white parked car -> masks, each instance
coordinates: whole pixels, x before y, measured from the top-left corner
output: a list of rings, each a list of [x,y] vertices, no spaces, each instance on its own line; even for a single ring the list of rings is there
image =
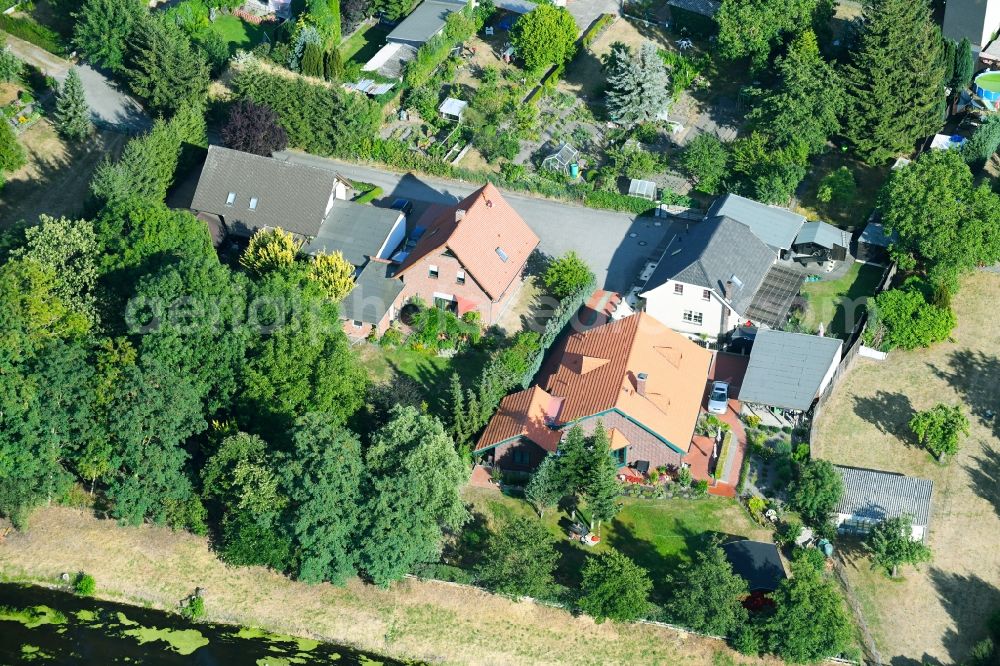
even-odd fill
[[[726,382],[717,381],[713,383],[707,406],[708,411],[715,414],[726,414],[728,407],[728,398],[729,384]]]

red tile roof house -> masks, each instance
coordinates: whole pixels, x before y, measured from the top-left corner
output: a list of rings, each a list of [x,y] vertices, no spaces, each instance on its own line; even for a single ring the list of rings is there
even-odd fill
[[[492,184],[487,184],[454,206],[432,206],[415,224],[426,229],[416,245],[403,259],[394,274],[404,285],[392,305],[377,322],[358,320],[347,323],[355,329],[347,331],[353,338],[367,335],[374,326],[380,335],[403,306],[416,296],[426,303],[447,309],[460,316],[471,311],[479,311],[486,326],[496,324],[521,286],[525,264],[540,240]]]
[[[533,387],[506,397],[477,443],[474,453],[506,470],[530,471],[549,453],[555,453],[565,431],[577,424],[590,434],[601,421],[609,433],[613,452],[619,465],[650,469],[662,466],[679,467],[690,446],[705,389],[712,353],[643,312],[569,336],[556,350],[553,359]]]

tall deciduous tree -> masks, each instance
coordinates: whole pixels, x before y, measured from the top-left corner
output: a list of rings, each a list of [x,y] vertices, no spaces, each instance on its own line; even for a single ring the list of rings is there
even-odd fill
[[[284,490],[291,502],[290,508],[292,528],[299,554],[299,577],[309,582],[328,581],[338,585],[356,573],[357,534],[360,510],[362,467],[360,445],[357,436],[321,414],[307,414],[296,423],[292,451],[280,461],[280,473]]]
[[[13,129],[7,121],[0,124],[0,186],[5,182],[5,174],[16,170],[23,166],[26,162],[26,156],[24,150],[18,142]]]
[[[785,55],[777,60],[778,86],[764,95],[760,104],[750,113],[750,118],[781,146],[802,142],[810,154],[820,153],[826,146],[828,138],[840,129],[839,118],[844,110],[846,101],[843,82],[833,66],[822,58],[815,34],[810,30],[806,30],[794,39]]]
[[[542,522],[528,517],[520,517],[500,526],[489,537],[483,559],[477,573],[479,581],[488,588],[501,594],[516,596],[543,597],[549,592],[553,584],[553,575],[558,559],[554,538]]]
[[[890,576],[895,577],[900,564],[916,565],[931,560],[931,551],[922,541],[914,539],[912,535],[912,519],[908,516],[888,518],[874,526],[865,539],[865,546],[871,555],[873,563],[885,569]]]
[[[93,129],[90,117],[90,111],[86,101],[81,79],[76,68],[71,68],[57,95],[55,117],[58,130],[64,137],[77,141],[81,140],[89,136]]]
[[[812,24],[812,18],[818,4],[816,0],[723,0],[715,18],[719,26],[718,45],[720,54],[729,60],[749,57],[754,68],[761,69],[767,62],[772,52],[786,33],[795,32]]]
[[[791,498],[793,506],[800,512],[806,522],[814,526],[821,526],[825,524],[840,501],[844,491],[843,481],[839,473],[829,461],[818,459],[811,459],[799,465],[796,478],[791,486]]]
[[[254,290],[249,325],[253,326],[261,336],[252,346],[241,376],[241,388],[237,398],[237,411],[243,424],[269,441],[279,445],[284,442],[296,419],[310,412],[322,413],[332,421],[343,423],[363,405],[368,377],[350,348],[341,326],[337,309],[313,282],[301,275],[301,270],[288,273],[273,272],[261,279]]]
[[[184,470],[188,455],[181,444],[189,437],[206,428],[198,391],[186,376],[167,366],[155,363],[147,366],[132,366],[125,368],[117,387],[107,417],[106,431],[114,444],[112,462],[115,472],[109,477],[108,494],[113,506],[111,514],[125,523],[138,524],[147,518],[161,523],[167,519],[169,505],[190,500],[192,488]]]
[[[11,252],[11,258],[25,258],[51,270],[53,277],[52,289],[66,307],[85,318],[93,325],[97,323],[96,294],[98,271],[97,266],[99,247],[92,223],[86,220],[72,220],[41,215],[38,224],[25,229],[25,244]]]
[[[0,81],[9,82],[16,82],[20,80],[24,69],[24,65],[22,61],[12,53],[6,43],[6,37],[0,37]]]
[[[735,574],[722,548],[715,543],[695,553],[693,561],[682,566],[678,572],[671,577],[673,594],[666,608],[668,615],[672,621],[699,632],[730,637],[743,623],[748,622],[748,614],[742,603],[749,592],[747,581]]]
[[[792,577],[783,581],[772,597],[775,603],[775,614],[765,622],[769,648],[781,658],[793,663],[806,663],[817,662],[828,656],[839,654],[850,644],[853,628],[842,598],[836,585],[808,562],[800,561],[792,563]]]
[[[129,65],[126,73],[131,91],[141,97],[152,111],[169,116],[175,113],[186,104],[202,104],[206,98],[209,82],[209,69],[204,56],[174,22],[154,17],[140,23],[129,38]]]
[[[646,122],[655,121],[668,110],[671,102],[670,79],[666,68],[653,43],[644,41],[634,58],[627,48],[609,61],[611,69],[608,73],[607,107],[610,119],[629,127]]]
[[[725,144],[715,135],[702,132],[686,145],[682,153],[680,163],[683,170],[694,182],[696,190],[709,194],[715,194],[719,192],[723,181],[728,172],[729,153]]]
[[[958,450],[960,437],[969,433],[969,422],[960,405],[950,406],[943,404],[938,404],[930,409],[914,414],[908,425],[915,435],[919,443],[926,448],[939,459],[955,454]]]
[[[943,124],[944,98],[944,67],[941,56],[941,41],[938,27],[932,21],[930,9],[926,0],[866,0],[863,8],[862,27],[859,44],[844,72],[849,98],[843,131],[862,158],[871,163],[882,162],[898,154],[911,152],[917,140],[936,132]]]
[[[878,203],[886,229],[898,233],[899,240],[890,248],[894,258],[902,267],[911,269],[921,263],[933,285],[953,291],[957,289],[958,277],[965,271],[1000,261],[1000,238],[994,231],[1000,223],[1000,198],[986,187],[974,188],[972,175],[959,150],[925,152],[910,165],[894,171],[880,194]]]
[[[598,555],[588,558],[584,566],[582,580],[580,588],[581,594],[578,604],[581,610],[591,616],[599,623],[607,619],[622,622],[631,622],[644,616],[649,610],[648,598],[652,585],[647,571],[617,550],[610,549]]]
[[[278,115],[269,106],[248,100],[242,100],[234,104],[230,109],[227,123],[222,130],[222,139],[226,146],[232,149],[269,157],[274,152],[284,150],[288,144],[288,136],[279,123]]]
[[[121,73],[125,69],[128,50],[127,42],[136,26],[147,17],[147,11],[139,0],[85,0],[79,10],[72,16],[75,20],[73,43],[89,60],[116,73]]]
[[[574,18],[565,8],[545,3],[535,5],[533,10],[521,16],[515,24],[511,32],[511,41],[518,56],[524,60],[526,67],[530,70],[539,70],[550,65],[559,65],[569,61],[575,53],[575,43],[578,31]]]
[[[421,413],[413,407],[396,407],[392,413],[392,420],[374,435],[365,455],[366,470],[368,477],[363,513],[361,562],[363,570],[379,585],[385,586],[409,572],[416,564],[435,560],[440,554],[444,529],[456,529],[469,517],[458,491],[467,478],[467,471],[441,423],[435,418]]]

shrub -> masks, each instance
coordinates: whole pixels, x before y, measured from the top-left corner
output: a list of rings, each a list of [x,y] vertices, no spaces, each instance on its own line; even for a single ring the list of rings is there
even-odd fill
[[[692,140],[681,154],[680,164],[683,171],[694,181],[696,189],[707,194],[715,194],[720,190],[722,183],[728,172],[729,154],[728,148],[713,134],[701,133]]]
[[[708,492],[709,484],[707,480],[702,479],[702,480],[695,481],[692,485],[692,489],[695,497],[704,497]]]
[[[560,300],[566,298],[575,293],[594,281],[595,277],[587,264],[574,252],[570,252],[552,261],[546,270],[542,280],[551,294]]]
[[[686,466],[684,466],[679,469],[677,476],[677,481],[681,486],[686,487],[690,486],[692,479],[690,468]]]
[[[614,22],[616,18],[616,14],[603,13],[583,34],[580,40],[583,48],[587,48],[599,37],[602,32]]]
[[[386,331],[379,340],[379,345],[388,348],[394,348],[402,344],[403,339],[402,332],[397,328],[392,328],[386,329]]]
[[[73,584],[74,592],[80,596],[93,596],[96,591],[96,582],[93,576],[92,576],[81,571],[76,577]]]
[[[943,307],[927,302],[928,285],[916,278],[911,278],[900,288],[888,290],[875,297],[870,322],[864,334],[864,343],[886,352],[896,348],[908,350],[926,347],[947,338],[957,322],[953,311],[948,307]]]
[[[853,174],[845,165],[826,175],[820,183],[817,192],[817,200],[826,203],[832,203],[838,206],[844,206],[853,201],[856,191],[856,182]]]
[[[184,618],[192,621],[200,619],[205,615],[205,608],[204,599],[200,596],[195,595],[188,598],[182,607],[180,613]]]

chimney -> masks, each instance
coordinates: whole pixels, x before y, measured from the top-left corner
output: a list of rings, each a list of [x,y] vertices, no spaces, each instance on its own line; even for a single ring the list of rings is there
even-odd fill
[[[464,209],[458,208],[455,212],[455,222],[457,223],[463,220],[466,212]]]
[[[646,393],[646,384],[648,377],[647,373],[638,373],[637,377],[636,386],[636,390],[639,395],[645,397]]]
[[[729,279],[725,284],[723,290],[723,298],[728,300],[733,292],[733,282]]]

